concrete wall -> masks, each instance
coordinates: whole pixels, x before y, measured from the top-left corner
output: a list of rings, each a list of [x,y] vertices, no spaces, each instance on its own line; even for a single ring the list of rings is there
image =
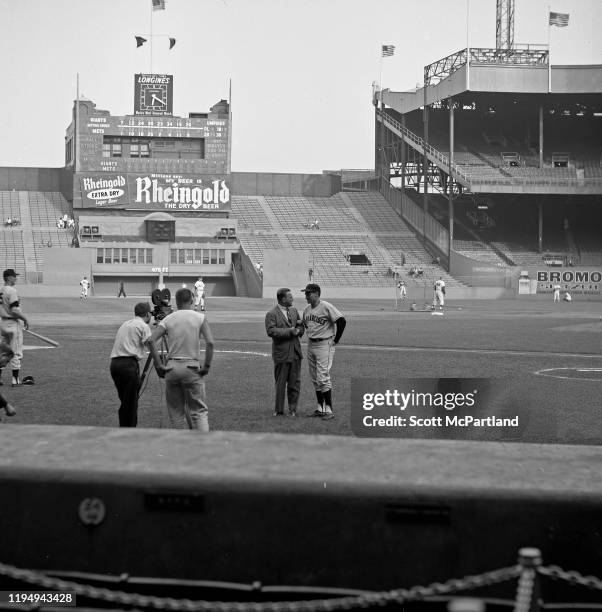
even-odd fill
[[[451,256],[451,263],[450,274],[459,280],[475,287],[498,287],[507,289],[511,288],[512,283],[511,281],[515,272],[515,268],[499,267],[486,262],[480,262],[452,251]]]
[[[101,215],[88,215],[83,213],[78,216],[78,221],[80,229],[84,226],[98,226],[100,234],[104,236],[136,236],[141,240],[146,240],[145,216]],[[214,237],[222,227],[227,227],[237,229],[238,219],[228,219],[220,218],[214,219],[206,217],[195,218],[189,217],[181,217],[174,215],[176,239],[181,238]]]
[[[263,297],[263,285],[262,280],[256,270],[251,260],[241,247],[239,261],[240,268],[239,272],[244,278],[246,285],[249,298],[250,297],[259,298]]]
[[[303,295],[300,290],[305,287],[309,280],[308,274],[310,257],[308,251],[284,249],[265,249],[263,257],[263,297],[276,299],[276,291],[282,287],[289,287],[296,298],[304,307],[305,303],[300,299]]]
[[[327,174],[320,175],[304,174],[270,173],[256,173],[234,172],[232,176],[232,195],[284,196],[328,197],[341,190],[341,177]]]

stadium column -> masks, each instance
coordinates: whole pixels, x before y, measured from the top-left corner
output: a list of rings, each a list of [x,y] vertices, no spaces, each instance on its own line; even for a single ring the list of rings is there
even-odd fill
[[[449,175],[447,183],[448,197],[448,214],[449,218],[448,237],[448,271],[451,272],[451,255],[453,243],[454,223],[454,207],[453,203],[454,189],[453,169],[454,161],[454,102],[453,97],[448,98],[449,102]]]
[[[539,168],[542,169],[543,167],[543,136],[544,138],[543,129],[543,105],[544,104],[540,103],[539,108]]]
[[[426,241],[426,216],[428,213],[428,157],[427,153],[428,139],[428,116],[429,118],[427,99],[428,67],[424,67],[424,80],[423,87],[424,95],[423,118],[423,140],[424,148],[423,171],[424,188],[423,189],[423,226],[422,228],[423,240]]]

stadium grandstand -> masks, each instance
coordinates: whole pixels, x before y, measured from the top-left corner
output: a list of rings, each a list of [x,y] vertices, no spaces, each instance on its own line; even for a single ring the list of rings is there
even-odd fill
[[[23,276],[25,294],[71,294],[83,274],[90,275],[94,295],[113,295],[122,281],[130,294],[148,295],[156,287],[176,288],[204,276],[208,295],[267,296],[278,282],[278,268],[287,260],[300,283],[313,279],[335,296],[387,297],[399,276],[407,280],[410,297],[422,297],[440,275],[456,297],[517,297],[521,272],[535,279],[541,267],[576,268],[592,282],[570,285],[575,295],[599,299],[601,286],[597,280],[602,262],[602,77],[601,66],[551,66],[546,47],[497,41],[497,48],[465,48],[424,67],[424,85],[403,93],[375,87],[375,170],[326,170],[320,175],[231,172],[230,103],[222,99],[207,112],[177,118],[172,115],[173,82],[169,75],[135,75],[134,115],[114,116],[82,97],[74,103],[72,121],[65,133],[65,168],[0,168],[0,212],[4,221],[0,265],[17,269]],[[531,283],[528,293],[545,294],[552,290],[549,284]],[[410,270],[421,268],[422,275],[409,275]],[[168,107],[158,107],[157,93]]]

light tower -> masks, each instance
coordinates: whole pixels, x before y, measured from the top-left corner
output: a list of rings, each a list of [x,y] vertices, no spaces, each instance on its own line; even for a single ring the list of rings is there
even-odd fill
[[[511,49],[514,45],[514,10],[515,0],[497,0],[496,9],[496,49]]]

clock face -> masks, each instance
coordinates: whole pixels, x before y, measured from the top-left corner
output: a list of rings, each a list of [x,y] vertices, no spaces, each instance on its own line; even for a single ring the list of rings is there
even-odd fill
[[[144,82],[137,81],[135,101],[135,114],[140,115],[172,115],[172,82],[171,77],[148,78],[148,81],[156,81],[154,82]],[[158,80],[163,80],[166,82],[156,82]],[[151,77],[156,75],[147,75]],[[147,76],[145,75],[136,75],[139,76]]]

